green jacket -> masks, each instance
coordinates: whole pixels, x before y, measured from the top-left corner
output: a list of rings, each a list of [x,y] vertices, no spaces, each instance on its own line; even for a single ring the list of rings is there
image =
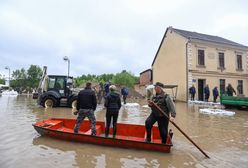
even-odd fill
[[[156,94],[156,95],[152,97],[152,101],[155,103],[168,115],[171,113],[172,118],[173,117],[176,117],[176,113],[175,106],[172,100],[169,95],[164,93],[165,92],[161,92],[161,94]],[[152,114],[153,112],[155,116],[161,117],[164,115],[160,113],[155,107],[151,107],[152,111]]]

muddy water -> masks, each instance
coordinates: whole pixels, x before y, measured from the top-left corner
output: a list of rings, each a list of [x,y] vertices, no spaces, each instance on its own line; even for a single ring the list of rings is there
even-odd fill
[[[170,154],[163,153],[106,147],[94,145],[62,141],[40,136],[32,127],[32,123],[50,117],[56,117],[75,118],[71,113],[71,109],[65,108],[46,109],[37,107],[36,103],[31,96],[18,96],[14,97],[8,96],[0,96],[0,128],[1,132],[0,139],[0,168],[32,168],[36,167],[43,168],[48,168],[93,167],[125,167],[129,168],[136,167],[168,167],[170,168],[195,167],[199,168],[204,167],[213,167],[248,168],[248,112],[235,110],[236,114],[233,116],[217,116],[198,113],[198,106],[188,105],[184,103],[176,103],[177,113],[176,123],[203,149],[210,155],[211,159],[207,159],[179,132],[173,126],[169,126],[174,130],[174,145]],[[121,109],[118,122],[144,124],[144,121],[149,114],[149,109],[143,106],[145,102],[138,102],[142,106],[126,107]],[[96,112],[97,120],[104,120],[104,111],[100,105]]]

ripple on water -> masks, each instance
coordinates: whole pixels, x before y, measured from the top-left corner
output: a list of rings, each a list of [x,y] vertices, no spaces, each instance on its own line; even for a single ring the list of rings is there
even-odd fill
[[[240,149],[236,148],[231,148],[231,151],[229,148],[228,150],[226,149],[219,150],[218,152],[212,153],[211,154],[211,159],[207,159],[203,161],[202,160],[202,165],[208,167],[213,168],[218,167],[223,168],[221,167],[236,168],[247,168],[248,162],[248,151],[240,151]]]
[[[247,128],[248,126],[248,121],[247,121],[243,123],[243,127]]]

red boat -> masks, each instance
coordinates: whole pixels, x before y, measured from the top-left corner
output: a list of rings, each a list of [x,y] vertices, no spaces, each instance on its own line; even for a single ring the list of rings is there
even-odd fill
[[[33,125],[35,129],[39,134],[65,140],[82,142],[109,146],[127,148],[132,148],[137,149],[158,151],[165,152],[170,152],[171,147],[173,146],[171,141],[172,133],[170,133],[167,139],[167,144],[161,144],[161,140],[158,128],[154,126],[152,130],[152,139],[151,143],[144,142],[146,135],[146,130],[144,125],[140,125],[117,123],[117,133],[116,138],[112,138],[111,133],[112,135],[112,129],[109,130],[110,134],[107,139],[104,135],[105,127],[105,123],[100,121],[96,122],[97,135],[92,137],[91,133],[90,124],[88,120],[84,120],[84,121],[81,125],[79,132],[77,134],[73,132],[73,130],[76,120],[74,119],[51,118],[45,120],[39,121]]]

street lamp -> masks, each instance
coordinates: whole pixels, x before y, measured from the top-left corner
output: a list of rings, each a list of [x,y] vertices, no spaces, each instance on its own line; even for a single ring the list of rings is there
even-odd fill
[[[69,78],[70,64],[70,58],[69,60],[68,56],[65,56],[63,57],[64,61],[68,61],[68,78]]]
[[[10,70],[9,66],[6,66],[5,69],[8,70],[9,70],[9,88],[10,86]]]

